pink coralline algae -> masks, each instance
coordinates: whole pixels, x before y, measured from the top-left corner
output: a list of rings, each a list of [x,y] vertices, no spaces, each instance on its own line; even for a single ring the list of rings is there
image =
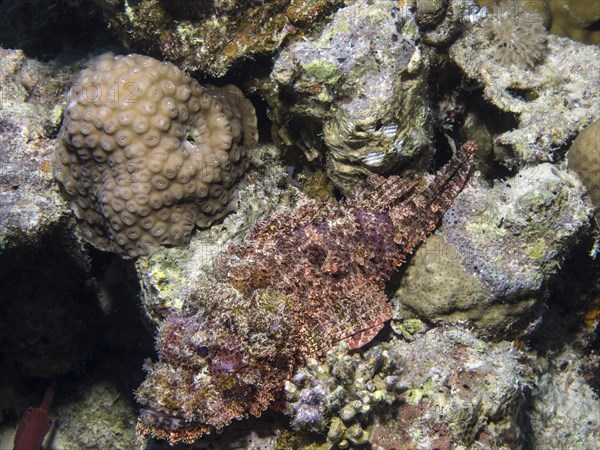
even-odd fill
[[[257,223],[243,242],[232,244],[215,264],[212,274],[189,293],[187,314],[173,314],[162,323],[157,338],[159,361],[149,365],[147,378],[135,394],[142,408],[137,431],[142,435],[166,439],[171,443],[194,441],[203,435],[250,415],[257,416],[280,400],[285,381],[310,357],[320,358],[342,341],[352,350],[371,341],[393,313],[384,291],[385,282],[434,228],[463,186],[472,162],[475,145],[470,142],[463,146],[427,186],[422,178],[406,179],[373,175],[359,185],[351,196],[342,201],[311,201],[288,213],[281,212]]]

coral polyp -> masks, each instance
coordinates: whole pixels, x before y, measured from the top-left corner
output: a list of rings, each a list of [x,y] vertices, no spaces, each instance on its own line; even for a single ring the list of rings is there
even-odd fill
[[[546,39],[547,33],[541,17],[537,13],[527,10],[521,2],[507,0],[493,7],[491,14],[484,20],[483,25],[488,38],[493,42],[495,50],[495,58],[504,66],[516,65],[522,67],[532,67],[543,59],[546,51]]]
[[[282,396],[286,380],[310,358],[321,358],[341,342],[353,350],[371,341],[391,316],[390,304],[384,292],[385,282],[434,228],[463,186],[472,162],[474,143],[466,143],[428,186],[422,178],[407,179],[374,175],[359,185],[352,195],[340,202],[332,200],[309,201],[288,213],[280,212],[258,222],[241,243],[231,244],[204,279],[189,290],[186,312],[171,315],[161,325],[157,340],[160,360],[147,366],[148,376],[135,395],[144,409],[137,426],[142,436],[152,435],[170,442],[192,442],[203,435],[250,415],[258,416]]]

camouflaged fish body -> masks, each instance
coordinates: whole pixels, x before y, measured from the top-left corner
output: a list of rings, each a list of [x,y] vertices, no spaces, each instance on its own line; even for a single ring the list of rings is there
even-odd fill
[[[277,213],[255,225],[243,243],[232,244],[216,264],[211,279],[191,293],[189,302],[208,306],[190,316],[171,315],[161,326],[157,341],[160,360],[150,367],[147,378],[137,392],[137,398],[143,407],[138,426],[139,433],[178,442],[192,442],[202,435],[225,426],[233,420],[260,414],[277,400],[287,379],[310,357],[319,357],[343,340],[356,349],[372,340],[391,315],[391,307],[384,291],[385,282],[434,228],[462,187],[472,162],[474,144],[466,143],[427,187],[422,187],[422,181],[373,175],[358,186],[350,197],[340,202],[331,200],[310,202],[290,212]]]

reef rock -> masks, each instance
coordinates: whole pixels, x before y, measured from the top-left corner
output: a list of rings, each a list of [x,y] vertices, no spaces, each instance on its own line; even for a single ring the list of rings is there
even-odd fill
[[[431,156],[427,81],[428,63],[418,44],[417,26],[407,8],[397,8],[397,2],[360,0],[347,7],[340,9],[318,37],[294,43],[283,50],[276,61],[271,76],[274,88],[266,97],[273,107],[274,123],[274,139],[283,148],[300,147],[309,160],[324,159],[328,174],[338,188],[347,194],[356,182],[373,173],[384,174],[408,162],[415,168],[420,160]]]
[[[552,161],[557,157],[556,153],[564,150],[566,145],[587,125],[600,117],[600,51],[597,46],[588,45],[552,35],[547,35],[538,17],[535,28],[525,19],[536,16],[522,9],[519,2],[505,2],[492,10],[485,18],[478,15],[478,19],[450,49],[450,57],[459,67],[467,78],[483,88],[483,98],[502,111],[515,116],[517,123],[496,124],[500,131],[494,141],[495,156],[502,164],[512,169],[518,169],[528,164]]]
[[[121,386],[104,381],[77,386],[77,401],[71,400],[55,406],[53,415],[59,419],[53,433],[52,447],[67,450],[75,450],[85,448],[136,448],[135,423],[135,407],[121,391]]]
[[[600,426],[600,399],[582,372],[581,356],[570,348],[552,358],[552,368],[537,378],[535,393],[532,397],[532,406],[527,413],[531,426],[531,441],[535,448],[558,448],[591,449],[597,445]]]
[[[81,240],[73,234],[67,202],[61,196],[53,176],[53,152],[64,105],[64,95],[78,67],[63,60],[41,62],[27,57],[22,51],[0,49],[0,311],[0,359],[5,363],[1,370],[6,380],[17,375],[26,379],[53,379],[82,367],[93,352],[98,321],[95,295],[89,287],[90,263]]]
[[[55,65],[41,63],[27,58],[23,51],[0,49],[0,244],[0,253],[7,247],[34,242],[47,232],[63,218],[66,204],[53,184],[52,165],[53,137],[58,127],[62,113],[60,91],[67,88],[70,67],[59,68]]]
[[[461,35],[464,30],[466,21],[468,22],[479,13],[480,8],[475,2],[475,0],[427,0],[414,2],[417,4],[404,3],[404,7],[415,7],[415,20],[419,28],[422,40],[426,45],[442,49],[446,48],[456,40]]]
[[[237,183],[247,168],[249,152],[257,141],[257,124],[254,108],[237,87],[230,85],[223,88],[203,86],[172,64],[141,55],[116,56],[110,53],[101,57],[82,73],[68,94],[68,104],[56,151],[55,172],[70,198],[76,216],[80,219],[84,238],[98,248],[117,252],[127,258],[151,253],[164,244],[178,245],[188,242],[193,226],[207,227],[234,208]]]
[[[600,19],[600,3],[593,1],[569,0],[530,0],[526,2],[520,2],[517,0],[512,0],[524,9],[535,12],[544,18],[544,23],[550,32],[558,36],[564,36],[588,44],[600,44],[600,32],[595,25]],[[498,3],[497,0],[476,0],[482,6],[492,6]]]
[[[124,0],[94,0],[112,29],[116,30],[125,45],[147,52],[158,53],[165,59],[188,71],[202,71],[217,77],[222,76],[238,61],[251,59],[257,55],[273,52],[287,39],[303,38],[304,32],[316,26],[333,10],[343,4],[343,0],[271,0],[261,1],[259,6],[251,0],[219,0],[211,1],[195,0],[168,2],[145,0],[131,2]]]
[[[388,347],[394,349],[402,369],[396,376],[396,387],[402,391],[400,398],[401,402],[391,418],[382,417],[374,425],[370,440],[374,448],[441,448],[492,448],[501,450],[518,449],[523,441],[524,433],[521,412],[525,404],[525,397],[530,381],[527,368],[519,359],[523,356],[508,343],[491,344],[478,339],[474,333],[458,328],[437,328],[410,342],[394,342]]]
[[[600,322],[600,259],[591,257],[586,246],[580,246],[565,265],[557,279],[542,322],[527,345],[534,350],[529,352],[534,375],[530,404],[526,412],[530,426],[528,430],[529,448],[542,449],[551,448],[580,449],[596,448],[600,429],[600,399],[598,395],[600,386],[600,359],[598,355],[598,326]]]
[[[213,271],[184,292],[184,307],[163,321],[156,339],[160,360],[147,366],[148,376],[136,393],[143,408],[138,426],[139,432],[176,442],[190,442],[237,419],[260,415],[279,395],[296,368],[310,357],[319,357],[342,341],[352,350],[369,342],[391,316],[391,307],[383,290],[385,281],[435,226],[462,187],[472,162],[474,145],[467,142],[427,187],[420,186],[422,181],[375,175],[365,180],[346,201],[309,201],[288,213],[278,212],[258,222],[241,242],[231,245],[213,264]]]
[[[395,309],[394,318],[401,319],[415,316],[428,320],[457,322],[468,321],[489,335],[499,338],[521,334],[541,316],[544,302],[548,295],[548,285],[573,247],[590,228],[591,207],[583,198],[584,188],[576,177],[550,164],[546,163],[524,169],[513,178],[492,188],[473,182],[465,189],[445,216],[443,227],[418,250],[407,267],[394,298]]]

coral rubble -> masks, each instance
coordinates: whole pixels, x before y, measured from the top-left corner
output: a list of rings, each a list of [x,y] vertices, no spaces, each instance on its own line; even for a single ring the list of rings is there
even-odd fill
[[[387,1],[371,2],[360,0],[340,9],[318,37],[291,44],[282,51],[275,63],[271,75],[273,86],[267,93],[267,99],[274,108],[274,135],[277,144],[287,149],[298,146],[310,161],[323,158],[328,175],[337,187],[347,194],[354,184],[372,173],[386,174],[402,165],[410,164],[414,167],[431,155],[431,131],[429,110],[427,105],[428,87],[426,80],[429,66],[427,58],[418,44],[417,27],[405,8],[397,8],[397,2]]]
[[[150,253],[163,244],[177,245],[187,242],[194,225],[206,227],[233,209],[235,202],[234,191],[240,178],[248,167],[248,155],[257,140],[257,126],[254,108],[237,87],[230,85],[223,88],[203,86],[172,64],[141,55],[116,56],[110,53],[101,57],[82,73],[68,94],[69,101],[56,152],[55,165],[56,178],[63,184],[81,225],[85,239],[100,249],[114,251],[127,258]]]
[[[286,379],[309,357],[319,357],[342,341],[352,349],[360,347],[371,340],[391,316],[391,308],[383,291],[384,282],[435,226],[463,185],[472,161],[474,145],[467,142],[428,186],[420,187],[421,181],[373,176],[364,181],[345,202],[311,201],[287,213],[276,213],[256,225],[241,243],[231,245],[215,263],[212,277],[189,290],[187,311],[169,316],[162,324],[157,339],[160,361],[148,366],[148,376],[136,393],[143,408],[137,430],[143,435],[153,435],[173,442],[192,441],[214,429],[220,429],[235,419],[261,414],[280,394]]]

